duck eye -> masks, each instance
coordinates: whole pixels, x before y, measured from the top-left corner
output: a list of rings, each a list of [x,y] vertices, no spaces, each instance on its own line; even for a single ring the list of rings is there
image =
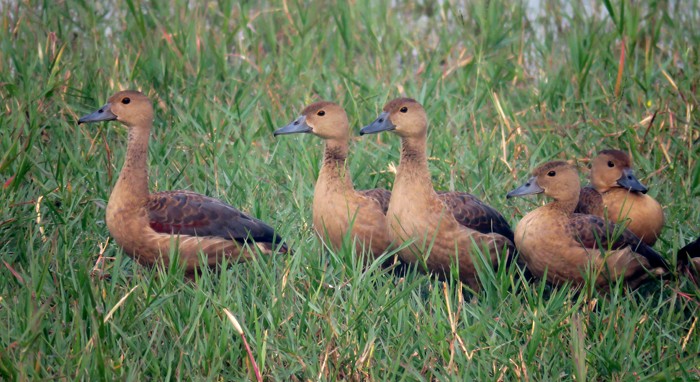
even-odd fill
[[[612,161],[608,161],[607,165],[611,168],[615,166],[613,162]]]
[[[321,110],[317,112],[318,117],[319,116],[323,116],[325,115],[325,111],[323,110]]]
[[[124,104],[129,104],[130,102],[130,98],[126,97],[122,99],[121,103]]]
[[[408,111],[408,108],[404,106],[404,108],[403,106],[400,110],[400,112],[405,113]]]
[[[556,172],[554,171],[550,171],[546,174],[551,177],[552,177],[556,175]]]

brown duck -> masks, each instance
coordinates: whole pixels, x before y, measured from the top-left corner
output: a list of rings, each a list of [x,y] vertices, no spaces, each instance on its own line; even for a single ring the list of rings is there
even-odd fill
[[[477,291],[479,287],[474,263],[475,245],[483,249],[489,264],[495,266],[500,253],[506,248],[512,253],[514,249],[512,241],[513,234],[508,224],[501,214],[472,195],[459,192],[451,192],[438,195],[433,188],[426,155],[427,117],[424,109],[417,101],[407,98],[399,98],[387,103],[377,119],[361,130],[361,134],[366,134],[390,131],[400,136],[402,145],[400,162],[387,213],[389,232],[395,243],[411,243],[399,252],[400,258],[409,263],[424,263],[431,272],[446,273],[453,264],[458,264],[460,280]]]
[[[391,241],[387,232],[385,220],[391,192],[383,189],[375,189],[360,191],[355,190],[346,164],[350,134],[349,122],[345,110],[340,106],[331,102],[317,102],[306,107],[298,118],[286,126],[275,131],[274,136],[286,134],[309,133],[321,138],[325,141],[325,149],[323,163],[315,186],[313,204],[313,225],[319,237],[335,250],[340,249],[345,238],[349,236],[355,243],[357,253],[361,253],[363,249],[370,250],[376,256],[380,256],[390,247]]]
[[[647,188],[635,177],[630,157],[624,152],[617,150],[602,150],[592,162],[590,175],[591,185],[581,189],[579,202],[576,208],[576,212],[606,217],[615,223],[625,223],[627,228],[649,245],[654,245],[664,226],[664,215],[660,204],[653,198],[647,195]]]
[[[145,95],[136,91],[122,91],[113,95],[103,107],[93,113],[80,118],[78,123],[86,123],[117,120],[128,127],[128,142],[125,162],[107,205],[106,222],[111,235],[127,254],[143,265],[151,266],[161,261],[167,264],[171,246],[176,245],[177,256],[188,272],[195,270],[199,264],[199,253],[205,254],[209,266],[215,265],[223,255],[236,260],[246,260],[259,252],[269,254],[275,250],[286,252],[287,248],[272,228],[263,222],[247,215],[220,200],[187,191],[169,191],[150,194],[148,189],[147,152],[149,137],[153,122],[153,110],[151,102]]]
[[[523,185],[507,194],[508,198],[533,194],[543,193],[553,199],[553,201],[529,213],[518,223],[515,233],[515,243],[522,258],[533,275],[542,278],[546,271],[547,281],[554,284],[569,282],[579,285],[584,284],[586,268],[596,272],[595,286],[600,289],[607,289],[610,281],[622,277],[629,286],[635,287],[647,279],[650,274],[661,274],[666,272],[669,268],[665,260],[630,231],[594,215],[573,213],[579,199],[580,183],[577,170],[566,162],[556,161],[544,164],[535,169],[530,179]]]

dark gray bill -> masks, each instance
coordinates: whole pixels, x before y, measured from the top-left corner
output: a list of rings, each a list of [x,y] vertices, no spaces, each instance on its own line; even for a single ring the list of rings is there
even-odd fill
[[[633,170],[630,168],[625,168],[623,171],[622,177],[618,179],[617,183],[621,186],[629,190],[644,193],[648,191],[647,187],[642,184],[635,176]]]
[[[360,135],[370,134],[377,133],[384,131],[388,131],[395,130],[396,126],[390,121],[389,117],[389,113],[383,112],[370,124],[364,127],[360,131]]]
[[[545,191],[538,185],[536,177],[532,176],[526,183],[515,189],[511,191],[507,194],[507,198],[523,196],[534,194],[539,194]]]
[[[288,134],[303,133],[308,133],[312,131],[312,129],[306,122],[306,116],[301,116],[291,123],[277,130],[272,134],[275,136]]]
[[[103,107],[96,111],[90,114],[86,115],[82,117],[78,120],[78,124],[84,123],[88,123],[104,121],[109,121],[116,120],[117,116],[111,112],[111,107],[110,103],[106,103]]]

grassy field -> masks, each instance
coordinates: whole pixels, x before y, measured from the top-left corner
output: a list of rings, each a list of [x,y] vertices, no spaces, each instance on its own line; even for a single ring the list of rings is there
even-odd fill
[[[408,95],[424,103],[431,121],[428,146],[435,189],[470,191],[503,212],[512,225],[543,201],[540,197],[507,201],[504,194],[518,185],[534,166],[550,159],[567,159],[579,164],[584,178],[587,161],[601,148],[618,148],[632,152],[638,175],[664,207],[668,223],[656,248],[675,263],[675,251],[700,233],[699,99],[700,71],[700,3],[696,1],[642,2],[612,0],[582,7],[555,0],[542,0],[538,8],[506,1],[470,1],[460,5],[397,0],[392,7],[370,0],[301,3],[294,0],[267,3],[230,1],[208,2],[117,0],[113,2],[0,0],[0,380],[142,380],[146,379],[219,380],[255,379],[243,342],[223,311],[228,308],[241,324],[255,360],[265,380],[700,380],[700,289],[687,278],[667,278],[632,292],[617,286],[607,297],[592,291],[523,283],[515,271],[481,275],[486,285],[478,295],[468,294],[455,280],[444,283],[414,272],[399,280],[374,266],[364,271],[352,250],[331,253],[320,246],[311,228],[311,201],[322,152],[321,141],[310,136],[272,138],[272,132],[295,118],[305,104],[326,98],[343,104],[356,131],[375,118],[386,99]],[[102,105],[113,91],[138,88],[155,100],[156,120],[150,147],[150,173],[152,190],[186,189],[218,197],[276,226],[295,250],[294,256],[267,258],[202,275],[196,283],[185,282],[179,269],[146,269],[129,260],[111,240],[104,222],[105,205],[125,155],[126,129],[116,124],[76,125],[78,117]],[[398,164],[398,138],[385,134],[354,140],[349,164],[357,188],[392,187],[391,165]],[[100,252],[111,259],[104,265],[110,279],[89,275]]]

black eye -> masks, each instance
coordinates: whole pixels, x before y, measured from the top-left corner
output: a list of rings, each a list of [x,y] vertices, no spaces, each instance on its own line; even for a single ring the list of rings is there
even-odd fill
[[[403,106],[400,110],[400,112],[405,113],[408,111],[408,108],[404,106],[404,108]]]
[[[613,162],[612,161],[608,161],[607,165],[611,168],[615,166]]]
[[[122,99],[121,103],[124,104],[129,104],[130,102],[130,98],[126,97]]]
[[[550,171],[546,174],[551,177],[552,177],[556,175],[556,172],[554,171]]]
[[[323,116],[325,115],[325,111],[323,110],[321,110],[317,112],[318,117],[319,116]]]

